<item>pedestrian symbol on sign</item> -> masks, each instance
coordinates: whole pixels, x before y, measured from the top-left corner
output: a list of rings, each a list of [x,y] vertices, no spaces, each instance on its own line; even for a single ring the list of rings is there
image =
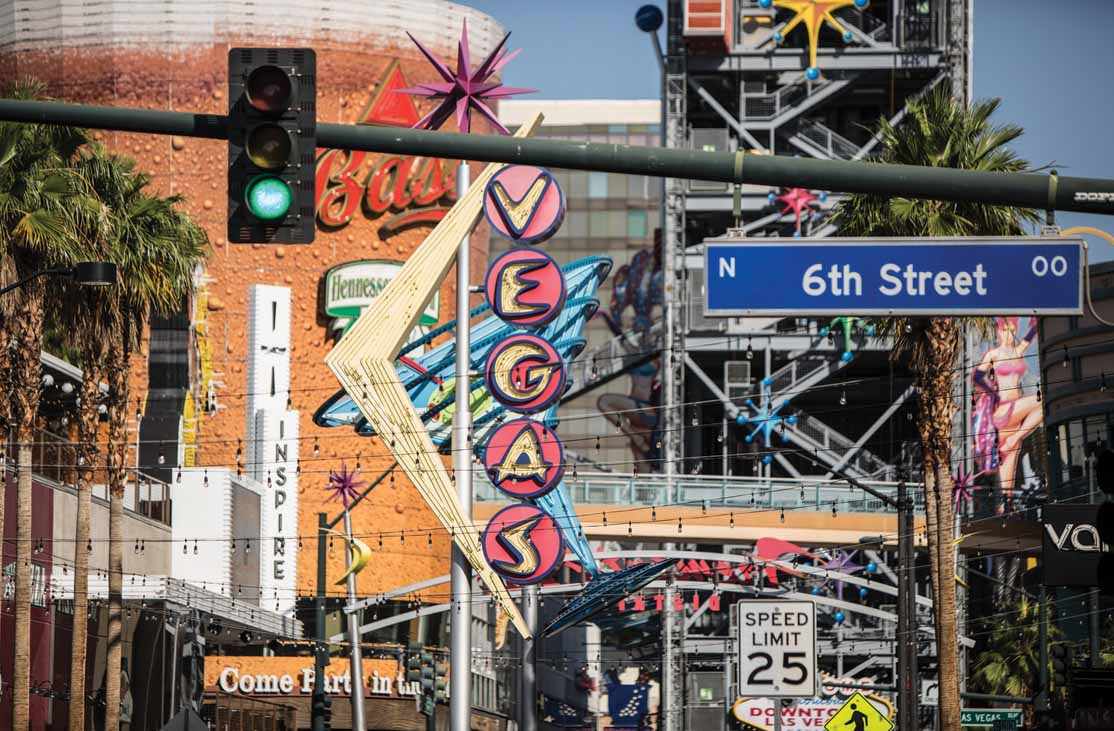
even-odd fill
[[[824,725],[825,731],[892,731],[894,724],[885,712],[861,693],[856,691]]]

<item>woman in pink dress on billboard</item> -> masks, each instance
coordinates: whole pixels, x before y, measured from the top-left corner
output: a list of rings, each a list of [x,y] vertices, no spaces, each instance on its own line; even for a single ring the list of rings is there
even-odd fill
[[[1023,394],[1023,379],[1027,370],[1026,351],[1036,337],[1036,319],[1031,317],[1028,332],[1019,339],[1020,318],[1013,316],[996,318],[997,345],[986,352],[974,370],[972,377],[975,388],[972,418],[975,443],[976,472],[997,472],[1004,499],[998,512],[1004,512],[1004,503],[1013,495],[1022,442],[1042,423],[1043,414],[1039,396]]]

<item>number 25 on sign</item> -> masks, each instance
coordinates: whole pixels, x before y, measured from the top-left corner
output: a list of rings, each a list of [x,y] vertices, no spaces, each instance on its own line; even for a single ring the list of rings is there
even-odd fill
[[[753,600],[737,603],[738,677],[738,695],[744,697],[813,697],[817,695],[816,615],[814,603],[807,601],[777,601]]]

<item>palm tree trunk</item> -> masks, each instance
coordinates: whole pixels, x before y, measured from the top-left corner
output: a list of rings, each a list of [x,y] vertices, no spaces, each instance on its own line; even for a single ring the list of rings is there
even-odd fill
[[[921,435],[924,463],[929,551],[934,587],[934,627],[936,639],[939,688],[938,709],[939,727],[947,731],[960,730],[960,700],[955,580],[954,513],[952,508],[951,451],[951,429],[954,412],[952,381],[958,352],[959,330],[955,319],[935,318],[927,323],[914,350],[913,364],[918,383],[919,429]]]
[[[15,581],[14,674],[12,680],[14,729],[26,729],[29,724],[30,674],[30,628],[32,589],[32,465],[35,428],[41,392],[40,365],[43,313],[43,290],[41,282],[32,282],[23,288],[23,317],[17,318],[14,328],[16,347],[12,360],[12,371],[15,382],[14,399],[18,443],[16,509],[17,528]]]
[[[74,551],[74,599],[71,672],[70,679],[69,731],[86,731],[85,710],[88,627],[88,572],[89,554],[87,547],[90,537],[91,492],[98,451],[96,445],[98,426],[97,402],[99,395],[99,369],[86,358],[81,393],[78,438],[77,517]]]
[[[127,445],[125,432],[128,397],[127,358],[123,342],[128,336],[125,329],[123,335],[112,343],[107,365],[107,373],[110,397],[108,410],[109,420],[109,441],[108,445],[110,500],[109,535],[109,612],[106,689],[106,731],[117,731],[119,724],[123,638],[122,614],[123,558],[123,504],[126,475],[126,461]]]
[[[32,444],[34,433],[31,428],[21,428],[18,433],[18,443],[16,510],[17,527],[15,585],[15,617],[13,697],[13,729],[23,729],[29,726],[30,648],[31,582],[32,578],[31,564],[32,548],[31,526],[32,522]]]

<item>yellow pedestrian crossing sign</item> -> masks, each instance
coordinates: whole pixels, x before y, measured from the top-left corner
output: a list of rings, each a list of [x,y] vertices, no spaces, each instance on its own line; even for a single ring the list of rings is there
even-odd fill
[[[837,712],[830,717],[824,726],[825,731],[892,731],[894,725],[890,718],[860,692],[856,691],[844,703]]]

